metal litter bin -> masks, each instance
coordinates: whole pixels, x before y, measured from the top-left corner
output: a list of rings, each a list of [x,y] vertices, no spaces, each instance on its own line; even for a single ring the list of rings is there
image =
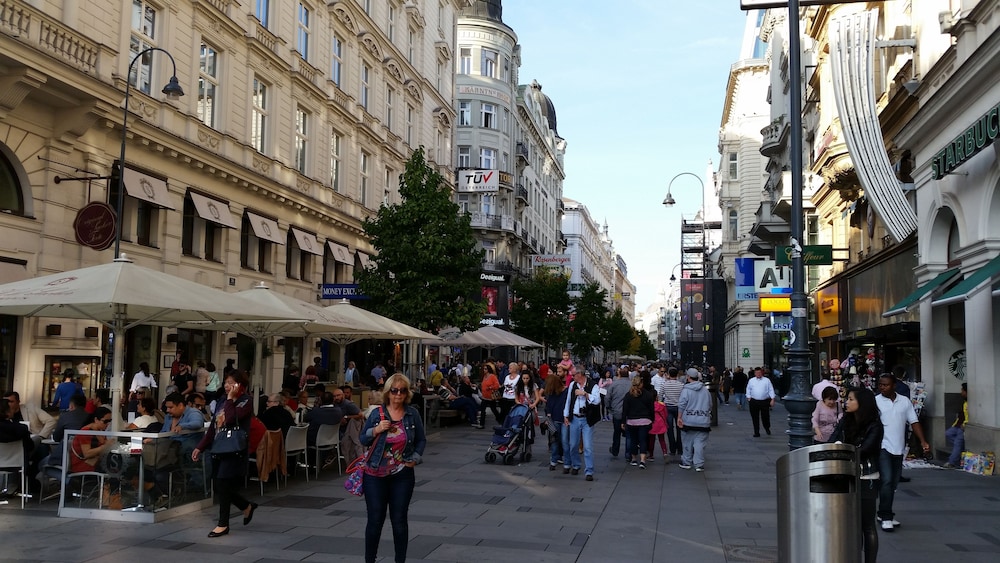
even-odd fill
[[[848,444],[819,444],[792,451],[778,459],[776,468],[778,500],[778,556],[781,563],[841,563],[858,561],[861,553],[860,508],[858,484],[858,466],[856,448]]]

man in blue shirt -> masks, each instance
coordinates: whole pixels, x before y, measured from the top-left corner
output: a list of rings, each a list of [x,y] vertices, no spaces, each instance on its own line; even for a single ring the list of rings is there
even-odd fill
[[[62,412],[68,411],[71,398],[79,390],[73,379],[74,375],[72,370],[68,369],[63,374],[64,380],[56,388],[52,401],[52,405],[57,407]]]
[[[173,439],[182,442],[182,453],[189,455],[201,438],[201,434],[205,427],[205,419],[202,413],[195,409],[187,407],[183,397],[180,393],[172,393],[166,397],[164,402],[166,414],[164,419],[162,432],[174,433]]]

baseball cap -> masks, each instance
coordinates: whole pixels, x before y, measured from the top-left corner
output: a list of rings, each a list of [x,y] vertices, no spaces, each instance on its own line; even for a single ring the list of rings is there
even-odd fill
[[[699,380],[701,375],[699,371],[697,369],[693,368],[687,368],[686,373],[687,377],[695,380]]]

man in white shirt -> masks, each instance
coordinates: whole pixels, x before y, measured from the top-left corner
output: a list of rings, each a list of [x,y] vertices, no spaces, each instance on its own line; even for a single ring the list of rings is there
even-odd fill
[[[876,400],[884,430],[881,452],[879,458],[879,472],[881,480],[877,517],[881,522],[882,531],[890,532],[900,523],[894,519],[893,506],[894,494],[898,484],[906,446],[905,436],[907,422],[919,439],[925,456],[930,450],[930,446],[925,437],[910,399],[897,394],[895,390],[895,378],[890,374],[882,374],[878,381],[878,394]]]
[[[586,481],[593,481],[594,464],[593,457],[593,428],[588,424],[586,409],[587,405],[600,405],[599,387],[592,382],[588,381],[588,376],[584,369],[577,369],[567,390],[567,397],[564,409],[564,427],[563,432],[564,466],[563,473],[578,474],[581,463],[578,449],[582,438]]]
[[[653,375],[651,379],[651,384],[656,394],[657,401],[664,402],[664,397],[663,395],[664,391],[663,386],[666,380],[666,369],[662,364],[657,364]]]
[[[765,432],[769,435],[771,434],[770,425],[770,408],[774,406],[776,395],[771,381],[763,376],[763,368],[755,368],[754,377],[750,379],[747,385],[747,394],[754,432],[752,437],[760,437],[760,426],[762,422]]]

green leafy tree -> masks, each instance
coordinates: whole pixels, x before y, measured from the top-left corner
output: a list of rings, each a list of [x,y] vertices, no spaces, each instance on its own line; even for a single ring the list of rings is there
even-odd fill
[[[451,190],[445,179],[426,162],[422,148],[415,151],[407,163],[400,180],[401,203],[381,207],[375,217],[364,220],[363,226],[377,252],[373,260],[374,266],[356,273],[360,290],[371,298],[370,307],[376,312],[427,331],[436,332],[447,325],[466,330],[477,326],[486,306],[476,299],[480,288],[479,273],[484,252],[477,247],[468,215],[459,212],[459,208],[451,199]]]
[[[605,331],[603,347],[606,352],[616,351],[622,353],[627,353],[630,345],[635,335],[635,329],[629,324],[620,307],[616,307],[605,319]]]
[[[595,348],[603,348],[606,335],[606,323],[605,318],[609,315],[605,303],[607,293],[595,281],[585,286],[578,297],[572,299],[573,312],[568,340],[574,354],[585,361],[589,361]]]
[[[567,291],[569,282],[565,276],[557,274],[546,268],[541,268],[536,270],[532,277],[524,279],[514,279],[513,286],[515,297],[512,314],[512,321],[518,334],[542,344],[547,350],[550,346],[559,348],[565,343],[568,332],[568,321],[571,301]]]
[[[638,346],[632,353],[642,356],[648,359],[656,358],[658,354],[655,346],[649,337],[645,330],[638,330],[637,332]]]

